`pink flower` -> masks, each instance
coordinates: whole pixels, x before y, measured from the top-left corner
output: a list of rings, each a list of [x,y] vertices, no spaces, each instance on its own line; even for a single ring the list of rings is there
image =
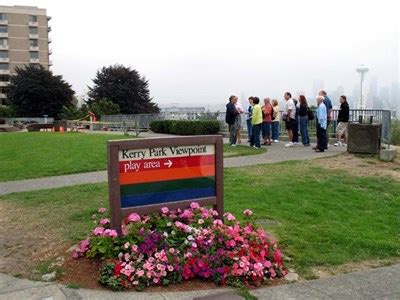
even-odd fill
[[[169,211],[168,207],[163,207],[162,206],[161,211],[163,214],[168,214],[169,212]]]
[[[128,222],[137,222],[141,221],[141,217],[136,213],[133,213],[129,215],[127,219]]]
[[[136,245],[134,245],[130,248],[133,250],[131,251],[135,253],[138,252],[138,246]]]
[[[199,209],[200,207],[200,205],[196,202],[192,202],[190,205],[190,207],[194,210],[195,209]]]
[[[245,210],[243,211],[245,212],[243,212],[245,216],[251,216],[253,213],[251,210],[247,209]]]
[[[117,230],[110,229],[106,229],[103,234],[104,236],[108,236],[114,238],[118,236],[117,232],[115,231]]]
[[[167,267],[169,272],[172,272],[174,269],[174,267],[170,265]]]
[[[230,213],[225,213],[224,216],[228,221],[233,221],[237,219]]]
[[[223,222],[219,219],[217,219],[213,221],[213,225],[216,226],[222,226],[223,224]]]
[[[275,249],[274,255],[274,259],[275,263],[280,264],[282,264],[282,254],[280,250],[278,248],[276,251]]]
[[[102,208],[104,207],[100,208],[99,207],[98,211],[100,214],[104,214],[106,212],[106,208]]]
[[[102,227],[96,227],[93,231],[93,235],[97,236],[99,235],[103,235],[104,232],[104,228]]]
[[[175,252],[175,249],[173,248],[169,248],[169,252],[172,254],[176,253]]]
[[[110,220],[107,218],[103,219],[102,219],[98,222],[102,225],[105,225],[110,224]]]
[[[144,276],[144,271],[142,270],[137,270],[136,273],[137,276],[140,277]]]

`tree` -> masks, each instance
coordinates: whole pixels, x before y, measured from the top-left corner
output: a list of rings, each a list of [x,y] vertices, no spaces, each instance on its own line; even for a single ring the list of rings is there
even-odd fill
[[[90,111],[91,111],[99,118],[103,115],[113,115],[118,114],[120,113],[120,109],[118,104],[112,102],[112,101],[105,99],[101,99],[101,100],[94,102],[90,105]]]
[[[103,99],[109,100],[118,105],[121,113],[126,114],[153,113],[158,113],[160,110],[156,103],[152,102],[152,99],[149,94],[148,81],[135,70],[129,67],[125,67],[119,64],[107,67],[103,67],[100,71],[97,72],[95,79],[93,79],[94,86],[89,88],[88,96],[89,96],[88,104],[90,105]]]
[[[45,115],[51,116],[58,119],[64,106],[68,106],[72,104],[74,92],[71,88],[71,85],[64,81],[61,76],[55,76],[51,71],[43,69],[43,66],[35,66],[31,65],[23,68],[16,67],[16,75],[11,76],[8,94],[11,106],[15,109],[17,115],[23,117],[41,117]]]

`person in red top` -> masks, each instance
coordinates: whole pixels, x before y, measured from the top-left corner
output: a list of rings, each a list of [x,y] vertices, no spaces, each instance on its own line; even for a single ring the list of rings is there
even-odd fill
[[[262,107],[263,118],[262,129],[262,134],[264,141],[263,145],[271,145],[271,125],[272,119],[273,109],[270,98],[268,97],[264,99],[264,104]]]

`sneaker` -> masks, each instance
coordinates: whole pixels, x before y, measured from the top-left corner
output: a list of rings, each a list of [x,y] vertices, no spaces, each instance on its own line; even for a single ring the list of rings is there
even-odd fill
[[[298,142],[294,142],[293,145],[298,145]]]
[[[236,144],[232,144],[229,146],[233,147],[236,147]]]
[[[336,142],[334,145],[335,147],[342,146],[342,142],[338,141],[340,142]]]
[[[286,144],[285,143],[285,147],[292,147],[295,145],[291,142],[290,142]]]
[[[343,147],[347,147],[347,144],[343,143],[342,144]]]
[[[258,147],[254,145],[253,148],[257,148],[258,149],[262,147]]]
[[[278,140],[273,140],[274,143],[278,143],[280,141]]]

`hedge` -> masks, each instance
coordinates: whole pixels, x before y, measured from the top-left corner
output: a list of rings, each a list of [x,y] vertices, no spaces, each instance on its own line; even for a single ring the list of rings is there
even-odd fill
[[[217,134],[220,129],[220,125],[219,121],[211,120],[197,121],[175,120],[159,120],[150,122],[150,128],[153,132],[158,133],[172,134],[181,135],[198,135]]]

